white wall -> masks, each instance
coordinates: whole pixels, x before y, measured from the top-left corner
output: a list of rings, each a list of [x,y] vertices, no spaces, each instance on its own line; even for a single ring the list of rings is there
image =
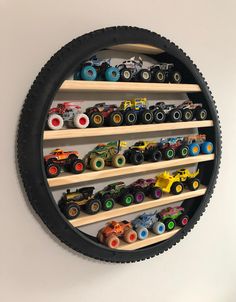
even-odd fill
[[[174,301],[231,302],[235,301],[236,260],[235,221],[236,203],[234,182],[236,136],[235,117],[236,106],[235,95],[236,73],[235,2],[230,0],[222,1],[217,0],[151,1],[117,1],[47,0],[34,1],[0,0],[0,21],[1,43],[0,51],[1,103],[1,165],[0,240],[0,301],[8,302],[23,301],[45,302],[80,301],[141,301],[151,299],[165,302],[170,300]],[[133,25],[153,30],[169,38],[186,51],[202,71],[208,82],[218,105],[223,131],[223,156],[220,175],[214,195],[206,212],[192,232],[176,246],[166,253],[147,261],[133,264],[109,264],[89,259],[74,253],[54,238],[33,213],[22,190],[16,171],[15,154],[15,146],[16,132],[19,115],[24,99],[31,84],[40,69],[55,51],[75,37],[95,29],[114,25]]]

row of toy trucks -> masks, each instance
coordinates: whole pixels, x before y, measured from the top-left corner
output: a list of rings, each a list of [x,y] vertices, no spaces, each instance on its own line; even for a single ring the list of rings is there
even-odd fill
[[[154,199],[160,199],[162,195],[162,192],[175,194],[176,195],[181,193],[186,186],[190,190],[194,191],[198,189],[200,185],[200,181],[197,177],[199,171],[192,173],[186,169],[181,169],[171,174],[165,171],[155,178],[145,179],[139,179],[133,183],[127,186],[121,181],[107,185],[104,189],[94,193],[94,187],[86,187],[78,189],[74,191],[67,190],[62,196],[58,204],[60,209],[67,219],[76,219],[80,214],[81,209],[88,214],[92,215],[97,213],[101,210],[108,211],[113,208],[115,203],[119,203],[123,206],[128,206],[134,203],[137,204],[142,203],[146,197]]]
[[[193,135],[186,137],[180,137],[164,138],[159,141],[161,142],[149,141],[139,141],[130,147],[121,154],[120,151],[122,147],[126,147],[126,142],[122,141],[114,141],[104,144],[98,144],[96,147],[86,154],[82,161],[79,157],[79,153],[76,151],[63,151],[60,149],[53,150],[50,154],[45,156],[44,160],[47,177],[51,178],[56,177],[63,171],[79,174],[84,172],[85,168],[88,168],[95,171],[100,171],[106,166],[111,166],[115,168],[122,168],[126,163],[130,163],[134,165],[142,164],[144,160],[154,162],[160,161],[161,159],[170,160],[176,156],[183,158],[189,155],[194,156],[198,155],[200,152],[204,154],[211,154],[213,151],[213,144],[206,140],[206,135],[202,134],[197,135]]]
[[[128,82],[132,81],[145,82],[153,82],[162,83],[166,82],[175,83],[179,83],[183,80],[180,72],[176,70],[173,63],[169,63],[159,62],[147,68],[144,67],[143,61],[141,57],[137,59],[133,57],[127,60],[125,60],[120,64],[113,66],[111,64],[111,59],[104,59],[100,60],[95,55],[88,60],[82,63],[79,68],[74,74],[74,80],[83,80],[92,81],[99,80],[112,81],[114,82],[119,81]]]
[[[201,103],[194,103],[191,101],[184,101],[182,104],[178,105],[171,104],[169,105],[163,102],[158,102],[154,105],[148,107],[146,98],[136,98],[129,100],[125,100],[121,102],[120,107],[114,104],[108,105],[105,103],[99,103],[86,109],[85,113],[82,113],[80,106],[67,102],[62,103],[50,109],[47,118],[47,125],[49,129],[56,130],[62,129],[65,124],[70,127],[81,128],[93,127],[112,126],[130,125],[141,124],[162,123],[166,121],[174,122],[185,121],[190,121],[194,119],[199,120],[205,120],[207,117],[207,110],[203,107]]]
[[[108,222],[97,234],[97,238],[100,243],[104,244],[110,248],[114,249],[119,247],[120,243],[120,239],[127,243],[134,243],[137,239],[141,240],[145,240],[148,236],[150,231],[155,234],[160,235],[166,231],[168,232],[174,229],[176,225],[183,227],[187,224],[189,220],[189,216],[185,213],[185,209],[179,206],[177,207],[169,207],[164,209],[158,213],[156,210],[154,213],[144,213],[135,219],[131,221],[124,220],[119,222],[115,221]]]

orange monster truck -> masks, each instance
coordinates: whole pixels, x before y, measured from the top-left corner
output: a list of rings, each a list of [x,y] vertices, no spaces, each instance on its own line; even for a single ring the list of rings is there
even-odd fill
[[[110,222],[106,224],[106,226],[99,231],[97,235],[98,241],[106,245],[111,248],[116,248],[118,247],[120,243],[120,239],[118,238],[122,238],[125,242],[130,243],[134,243],[137,239],[137,234],[132,228],[131,222],[129,222],[125,220],[119,222],[115,221]]]
[[[45,156],[44,155],[44,160],[47,177],[51,178],[53,177],[57,177],[60,173],[63,168],[66,172],[71,172],[75,174],[79,174],[83,172],[85,169],[85,165],[83,161],[84,160],[79,159],[79,153],[76,151],[67,151],[65,152],[60,149],[55,149],[49,154]]]

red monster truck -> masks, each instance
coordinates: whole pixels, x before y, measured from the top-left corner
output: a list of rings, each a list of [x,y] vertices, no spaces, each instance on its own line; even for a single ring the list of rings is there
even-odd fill
[[[58,130],[60,129],[64,126],[65,122],[68,126],[73,127],[80,128],[84,128],[88,127],[89,123],[89,119],[87,115],[81,112],[81,107],[77,105],[73,104],[69,102],[59,103],[56,107],[51,108],[48,113],[47,124],[49,128],[53,130]]]
[[[47,177],[51,178],[56,177],[60,174],[61,170],[63,169],[66,171],[71,172],[75,174],[79,174],[83,172],[85,169],[85,165],[83,161],[84,160],[79,159],[79,153],[76,151],[69,151],[65,152],[60,149],[55,149],[48,155],[44,156],[44,160]]]
[[[136,241],[137,239],[137,234],[132,228],[131,222],[129,222],[125,220],[121,221],[122,222],[113,221],[109,223],[103,228],[99,231],[97,235],[98,241],[106,245],[111,248],[116,248],[120,245],[120,240],[121,236],[123,240],[128,243],[132,243]]]

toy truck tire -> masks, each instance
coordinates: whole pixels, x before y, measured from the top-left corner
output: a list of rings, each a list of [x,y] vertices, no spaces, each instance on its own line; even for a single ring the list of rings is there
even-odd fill
[[[170,82],[173,83],[181,83],[182,79],[182,78],[181,74],[177,71],[175,71],[171,73],[170,76]]]
[[[126,82],[127,82],[131,81],[132,77],[132,73],[130,69],[126,68],[124,68],[120,70],[120,77],[121,81]]]
[[[88,214],[93,215],[99,212],[101,208],[101,202],[97,199],[91,199],[86,203],[85,208],[85,212]]]
[[[80,74],[80,76],[82,80],[92,81],[96,80],[97,76],[97,72],[95,68],[92,66],[85,66],[81,69]]]
[[[189,121],[193,120],[193,111],[189,109],[183,109],[182,112],[182,120],[185,121]]]
[[[52,162],[48,162],[46,165],[46,174],[48,178],[51,178],[56,177],[60,174],[61,168],[60,170],[60,165],[57,164]]]
[[[103,158],[99,157],[95,157],[91,159],[90,162],[90,166],[91,170],[98,171],[104,169],[105,165],[105,162]]]
[[[207,141],[201,144],[201,152],[204,154],[211,154],[213,151],[213,144],[211,142]]]
[[[133,188],[132,193],[134,197],[134,203],[139,204],[143,202],[145,198],[145,195],[143,191],[135,189],[134,190]]]
[[[152,149],[148,151],[148,159],[153,162],[157,162],[161,160],[162,159],[162,155],[161,151],[160,151],[157,149]]]
[[[137,114],[130,110],[129,110],[125,112],[124,115],[124,124],[127,125],[133,125],[137,123]]]
[[[113,198],[110,196],[104,196],[101,201],[102,208],[104,211],[108,211],[112,209],[114,207],[114,203],[115,203]]]
[[[141,111],[139,115],[140,122],[143,124],[151,124],[153,121],[153,115],[152,111],[148,110],[149,109],[145,109]]]
[[[150,82],[151,80],[151,74],[149,70],[147,69],[144,69],[140,70],[140,71],[138,75],[139,80],[142,82]]]
[[[188,181],[188,186],[189,190],[194,191],[198,189],[200,185],[200,183],[199,179],[195,178],[191,179]]]
[[[54,130],[58,130],[62,129],[63,125],[64,125],[64,121],[62,117],[60,115],[56,114],[50,114],[48,117],[47,124],[49,128],[49,129]]]
[[[152,228],[153,232],[158,235],[163,234],[165,231],[165,224],[163,222],[157,221],[159,222],[155,222]]]
[[[123,121],[123,114],[122,116],[121,112],[117,111],[115,112],[113,112],[109,115],[108,120],[108,124],[111,126],[118,126],[122,125]]]
[[[78,217],[79,217],[80,213],[80,209],[79,205],[78,205],[75,203],[69,203],[64,206],[63,212],[66,218],[69,219],[74,219]]]
[[[178,194],[182,193],[183,189],[183,184],[180,182],[177,181],[173,183],[171,187],[171,190],[172,194],[176,195],[180,195]]]
[[[162,189],[158,187],[152,186],[151,186],[149,190],[149,193],[148,196],[149,194],[151,198],[156,199],[160,199],[162,195]]]
[[[149,233],[147,228],[141,226],[136,229],[137,237],[139,240],[143,240],[147,238]]]
[[[202,108],[197,108],[195,111],[195,115],[196,119],[201,121],[202,120],[206,120],[207,116],[207,112],[206,109]]]
[[[153,75],[153,81],[159,83],[164,83],[166,81],[166,77],[164,72],[160,70],[158,70],[154,72]]]
[[[191,156],[195,156],[199,155],[200,151],[200,147],[198,143],[191,143],[189,146],[189,155]]]
[[[181,120],[182,116],[182,112],[178,109],[173,109],[169,112],[168,116],[171,122],[179,122]]]
[[[160,109],[158,109],[153,112],[154,122],[157,123],[163,123],[166,119],[166,115],[164,111]]]
[[[130,193],[126,191],[124,191],[121,195],[119,199],[119,203],[124,206],[128,206],[132,204],[134,201],[134,196]]]
[[[176,224],[175,220],[170,218],[166,218],[164,221],[165,226],[165,230],[168,232],[174,229],[176,225]]]
[[[139,165],[143,163],[144,159],[144,154],[143,156],[142,152],[135,150],[134,150],[130,152],[130,163],[132,163],[134,165]]]
[[[104,243],[104,236],[102,232],[102,230],[100,230],[97,235],[97,238],[100,243]]]
[[[130,243],[132,243],[136,241],[137,239],[137,234],[133,229],[129,229],[125,231],[124,234],[123,238],[125,242]]]
[[[188,156],[189,154],[189,147],[186,145],[181,145],[178,149],[178,155],[180,158],[184,158]]]
[[[88,117],[87,115],[82,113],[79,113],[75,115],[73,122],[75,127],[81,129],[87,128],[89,126],[89,122],[90,122]]]
[[[106,81],[110,81],[114,82],[118,81],[120,77],[120,73],[118,69],[119,68],[113,67],[108,67],[105,72],[105,77]]]
[[[85,165],[83,161],[83,160],[76,158],[78,159],[75,159],[71,162],[70,167],[70,171],[75,174],[79,174],[83,173],[85,169]]]
[[[89,120],[90,118],[90,126],[95,128],[100,127],[102,127],[104,124],[104,119],[103,115],[99,112],[95,112],[91,114]]]
[[[189,219],[188,215],[184,214],[181,214],[176,220],[178,226],[183,227],[188,223]]]
[[[118,237],[115,235],[113,234],[109,236],[105,239],[105,244],[110,248],[116,249],[114,248],[116,248],[120,245],[120,241]]]
[[[163,156],[165,160],[170,160],[174,158],[175,156],[175,150],[173,148],[169,147],[170,148],[165,148],[163,151]]]
[[[112,166],[116,168],[120,168],[124,166],[126,162],[125,156],[121,154],[117,154],[113,156],[112,159]]]

